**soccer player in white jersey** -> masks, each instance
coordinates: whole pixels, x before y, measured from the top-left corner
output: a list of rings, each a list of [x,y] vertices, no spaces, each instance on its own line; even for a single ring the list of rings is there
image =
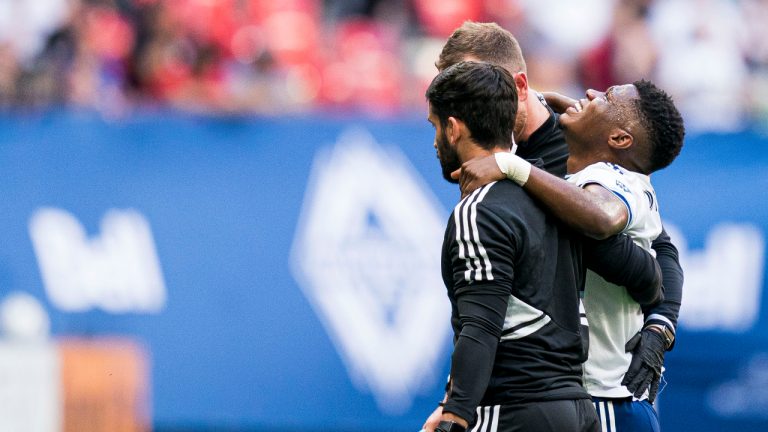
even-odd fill
[[[506,176],[521,185],[568,225],[597,239],[622,232],[628,234],[641,246],[650,251],[650,244],[661,231],[658,203],[648,175],[669,165],[681,151],[684,135],[683,121],[670,97],[650,82],[642,80],[628,85],[614,86],[603,92],[588,90],[585,98],[578,101],[562,98],[558,102],[567,107],[559,119],[569,146],[567,181],[547,173],[511,153],[496,153],[494,157],[465,163],[455,175],[459,177],[464,194],[488,182]],[[658,417],[652,405],[659,383],[664,351],[672,344],[674,337],[668,326],[644,316],[642,308],[620,287],[612,286],[597,276],[590,275],[586,286],[584,301],[590,328],[589,357],[585,365],[585,384],[596,405],[604,431],[659,431]],[[637,391],[651,387],[647,393]]]

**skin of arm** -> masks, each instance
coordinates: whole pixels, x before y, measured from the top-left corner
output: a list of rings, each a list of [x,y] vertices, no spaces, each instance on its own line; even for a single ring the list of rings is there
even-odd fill
[[[543,95],[547,103],[556,113],[561,114],[569,107],[574,106],[579,103],[576,99],[573,99],[567,96],[554,92],[542,92],[541,94]]]
[[[631,296],[642,305],[657,305],[664,296],[661,283],[660,266],[653,257],[626,237],[620,238],[615,237],[626,227],[628,219],[628,209],[614,193],[597,184],[588,184],[583,189],[536,167],[532,167],[528,180],[523,188],[548,208],[562,221],[577,231],[594,240],[585,243],[586,247],[587,266],[611,282],[627,288]],[[488,157],[471,160],[462,165],[461,169],[452,173],[453,178],[460,181],[463,193],[469,193],[476,188],[488,183],[506,178],[493,157]]]
[[[581,188],[534,166],[523,188],[533,196],[567,225],[589,237],[597,239],[604,239],[620,232],[627,224],[629,215],[626,206],[612,192],[597,184],[591,184]],[[505,174],[501,172],[493,156],[470,160],[464,163],[460,169],[452,173],[452,177],[459,180],[463,196],[488,183],[505,179]]]

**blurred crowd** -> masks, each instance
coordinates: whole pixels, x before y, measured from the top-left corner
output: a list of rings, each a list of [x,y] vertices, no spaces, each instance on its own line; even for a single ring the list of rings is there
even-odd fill
[[[192,112],[279,114],[326,110],[387,114],[424,109],[424,89],[435,74],[434,62],[446,37],[465,20],[494,21],[511,31],[521,42],[528,64],[529,79],[534,88],[579,95],[588,87],[603,89],[610,85],[648,77],[673,94],[691,129],[724,131],[740,129],[746,124],[768,124],[768,0],[587,0],[564,2],[557,0],[0,0],[0,111],[33,110],[63,107],[96,110],[116,117],[140,107],[168,107]]]

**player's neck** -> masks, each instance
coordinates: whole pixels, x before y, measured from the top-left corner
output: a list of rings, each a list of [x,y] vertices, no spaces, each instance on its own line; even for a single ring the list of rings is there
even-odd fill
[[[497,146],[490,149],[486,149],[469,140],[465,145],[459,147],[458,153],[459,159],[462,164],[466,162],[474,159],[486,157],[494,154],[494,153],[503,151],[510,152],[509,148],[504,148]]]
[[[630,171],[638,173],[646,173],[647,169],[642,162],[641,157],[635,152],[628,151],[623,154],[621,158],[617,158],[617,161],[613,163],[615,163]]]
[[[597,149],[593,149],[586,151],[581,151],[575,146],[569,146],[570,151],[567,161],[567,173],[572,174],[578,172],[591,165],[600,162],[608,162],[624,166],[619,159],[615,157],[615,155],[609,152]]]

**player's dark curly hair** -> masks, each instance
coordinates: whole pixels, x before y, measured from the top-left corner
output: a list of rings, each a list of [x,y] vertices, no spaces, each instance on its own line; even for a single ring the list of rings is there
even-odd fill
[[[469,130],[472,138],[478,145],[486,149],[495,147],[510,148],[512,144],[512,136],[518,104],[518,97],[513,77],[504,68],[487,63],[467,62],[460,62],[444,70],[435,77],[426,92],[426,98],[430,103],[432,111],[439,120],[442,127],[446,127],[449,117],[454,117],[464,122]]]
[[[639,96],[635,103],[637,109],[640,115],[641,123],[646,131],[649,141],[649,163],[647,169],[647,174],[659,170],[669,165],[679,154],[682,148],[685,134],[684,122],[672,99],[667,93],[655,86],[651,81],[640,80],[633,83],[638,92]]]

